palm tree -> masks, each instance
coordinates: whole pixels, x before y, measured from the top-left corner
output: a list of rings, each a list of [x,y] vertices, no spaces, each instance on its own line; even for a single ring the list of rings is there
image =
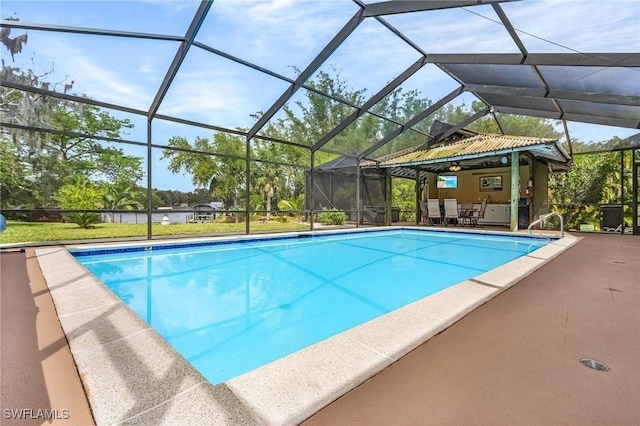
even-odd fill
[[[304,195],[300,194],[296,199],[282,200],[278,202],[278,209],[281,210],[297,211],[298,213],[304,209]]]
[[[118,186],[109,186],[102,198],[103,208],[110,210],[139,210],[145,207],[137,200],[138,196],[137,191],[132,187],[128,187],[122,191]],[[113,211],[109,213],[109,223],[115,223],[115,214]],[[120,215],[120,222],[122,222],[122,215]]]

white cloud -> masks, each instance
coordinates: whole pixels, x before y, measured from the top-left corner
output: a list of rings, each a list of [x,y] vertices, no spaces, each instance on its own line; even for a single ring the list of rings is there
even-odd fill
[[[215,2],[199,35],[198,39],[217,48],[262,66],[268,67],[277,72],[292,76],[293,72],[288,66],[295,66],[303,70],[353,14],[357,8],[353,3],[346,1],[293,1],[289,0],[267,1],[229,1],[221,0]]]

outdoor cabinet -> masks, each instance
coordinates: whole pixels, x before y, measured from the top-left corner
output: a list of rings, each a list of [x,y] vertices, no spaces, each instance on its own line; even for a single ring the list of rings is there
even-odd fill
[[[478,224],[491,225],[495,225],[508,226],[510,222],[510,204],[487,204],[484,215],[484,218],[478,220]],[[479,210],[481,206],[480,204],[474,204],[474,209]]]

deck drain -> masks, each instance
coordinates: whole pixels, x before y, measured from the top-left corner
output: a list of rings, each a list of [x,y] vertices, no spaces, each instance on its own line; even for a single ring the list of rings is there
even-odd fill
[[[615,261],[612,263],[621,264],[626,264],[626,262],[624,261]]]
[[[608,371],[609,367],[605,364],[597,360],[584,358],[580,360],[582,364],[590,368],[600,371]]]

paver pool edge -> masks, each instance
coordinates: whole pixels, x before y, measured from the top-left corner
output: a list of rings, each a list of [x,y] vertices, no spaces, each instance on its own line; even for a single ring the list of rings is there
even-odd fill
[[[89,273],[63,248],[37,249],[37,256],[89,397],[97,424],[128,422],[137,423],[187,421],[195,422],[291,424],[298,423],[387,366],[541,266],[577,241],[575,237],[567,236],[516,260],[316,344],[255,370],[213,387],[153,330]]]

